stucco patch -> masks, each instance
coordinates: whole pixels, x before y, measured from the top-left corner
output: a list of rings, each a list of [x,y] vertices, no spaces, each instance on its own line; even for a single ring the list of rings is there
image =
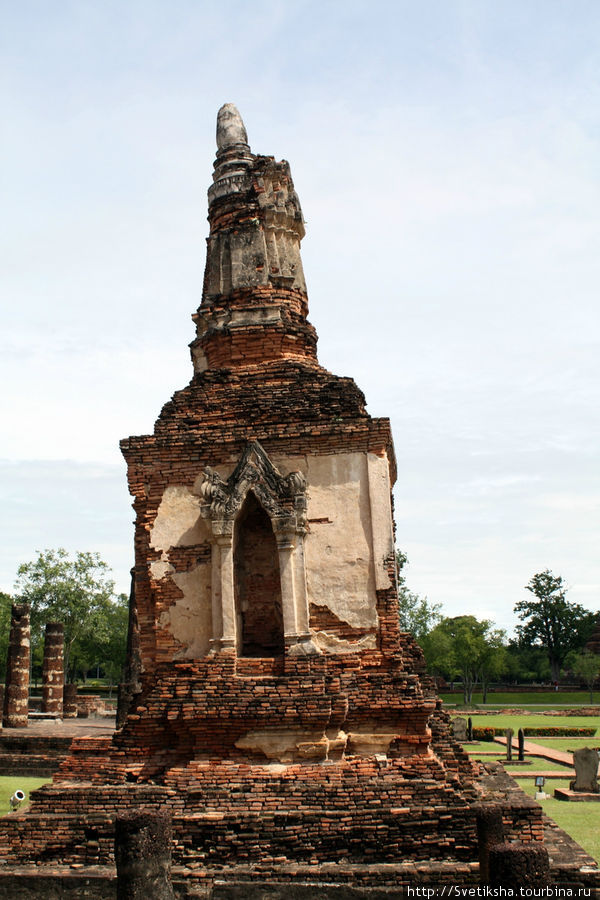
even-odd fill
[[[368,453],[355,452],[318,456],[288,457],[273,455],[273,463],[283,472],[298,470],[304,474],[307,480],[309,532],[305,540],[305,551],[308,601],[327,607],[341,620],[358,629],[375,627],[378,623],[375,588],[375,564],[373,548],[372,509],[369,488]],[[386,517],[391,522],[391,511]],[[390,502],[388,490],[387,502],[389,508]]]
[[[171,577],[184,596],[161,615],[159,625],[170,632],[183,647],[173,658],[197,658],[205,656],[209,649],[209,642],[212,632],[211,597],[211,567],[207,565],[200,565],[190,571],[172,574]]]
[[[356,652],[371,649],[376,649],[376,636],[373,634],[367,635],[355,641],[351,641],[340,639],[335,636],[323,631],[319,631],[312,635],[320,649],[324,650],[330,653],[339,653]]]
[[[166,560],[166,554],[163,553],[162,559],[152,561],[150,565],[150,571],[153,578],[159,580],[163,578],[174,571],[174,567]]]
[[[153,549],[166,551],[173,546],[182,546],[200,543],[207,540],[208,536],[206,524],[200,515],[200,499],[192,494],[188,488],[182,485],[172,485],[165,489],[150,535],[150,545]]]
[[[330,753],[342,753],[346,745],[347,736],[343,731],[339,731],[334,734],[327,734],[323,732],[314,732],[283,728],[277,729],[254,730],[243,735],[235,742],[235,746],[240,749],[262,753],[265,757],[283,762],[290,762],[300,759],[326,760]]]
[[[385,563],[394,550],[393,524],[390,498],[391,492],[391,486],[389,474],[389,464],[387,456],[379,457],[372,453],[368,453],[367,458],[369,493],[371,512],[371,521],[377,525],[372,529],[373,535],[373,547],[376,589],[381,590],[388,589],[391,585],[387,567]]]

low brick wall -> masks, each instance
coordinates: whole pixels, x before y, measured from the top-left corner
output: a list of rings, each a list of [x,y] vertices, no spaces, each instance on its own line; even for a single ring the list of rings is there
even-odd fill
[[[0,734],[0,775],[16,775],[46,777],[51,777],[58,769],[61,763],[67,758],[72,741],[70,737],[18,736],[6,731]]]

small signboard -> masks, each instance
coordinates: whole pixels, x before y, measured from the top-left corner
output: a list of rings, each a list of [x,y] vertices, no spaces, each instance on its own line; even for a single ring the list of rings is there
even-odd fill
[[[540,789],[544,787],[545,781],[545,777],[540,775],[535,777],[535,786]]]

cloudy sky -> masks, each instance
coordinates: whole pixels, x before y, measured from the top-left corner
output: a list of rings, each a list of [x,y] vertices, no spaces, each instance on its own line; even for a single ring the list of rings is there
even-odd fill
[[[127,591],[133,548],[132,513],[118,439],[150,431],[163,403],[192,376],[187,345],[194,335],[190,316],[200,302],[216,111],[227,100],[239,105],[253,150],[289,160],[308,224],[302,254],[322,364],[340,375],[352,375],[366,394],[370,414],[391,417],[400,472],[395,494],[399,545],[409,554],[409,587],[443,605],[445,614],[473,613],[511,629],[513,608],[531,575],[548,567],[570,584],[570,599],[600,610],[599,346],[598,325],[600,170],[600,5],[594,0],[330,0],[220,0],[59,0],[55,3],[1,0],[0,58],[2,215],[0,222],[2,419],[0,589],[11,591],[18,565],[45,547],[97,550],[113,568],[118,588]]]

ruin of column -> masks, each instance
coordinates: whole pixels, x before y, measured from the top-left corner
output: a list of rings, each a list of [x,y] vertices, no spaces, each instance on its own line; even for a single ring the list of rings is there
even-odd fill
[[[11,621],[7,661],[3,716],[3,726],[9,728],[27,727],[28,721],[30,669],[30,608],[28,604],[12,604]]]
[[[62,623],[56,622],[48,622],[45,627],[45,635],[42,680],[42,712],[62,717],[63,711],[64,665],[64,627]]]

